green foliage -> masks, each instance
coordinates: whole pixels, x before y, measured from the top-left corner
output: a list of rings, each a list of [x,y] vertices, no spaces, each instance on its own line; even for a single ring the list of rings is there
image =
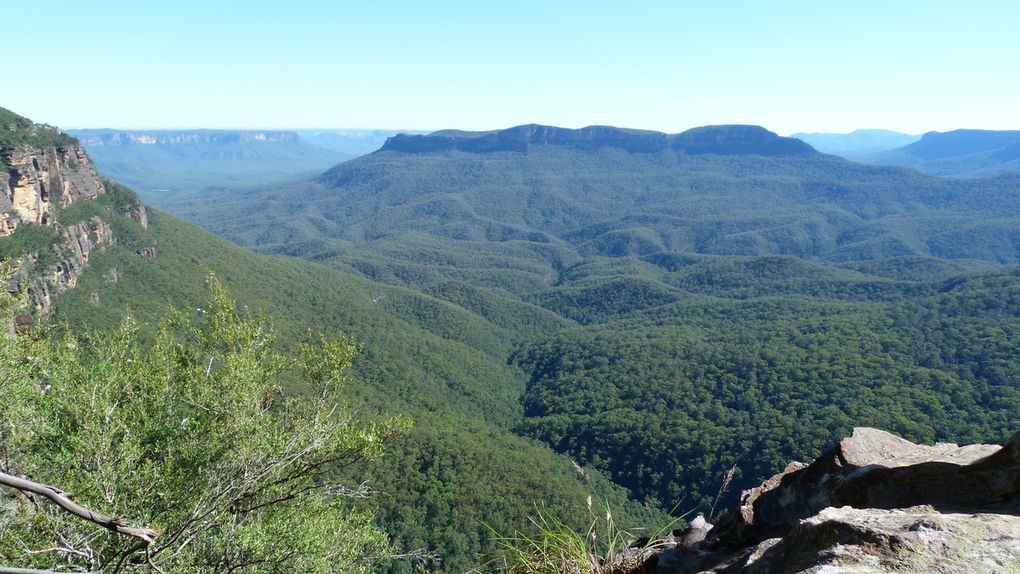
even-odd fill
[[[499,256],[513,270],[538,260],[521,249],[512,257],[503,248],[508,241],[537,250],[557,247],[572,264],[578,255],[639,256],[677,252],[751,256],[780,254],[833,263],[904,256],[979,259],[1001,264],[1020,261],[1014,239],[1020,198],[1013,179],[949,180],[925,176],[911,170],[859,165],[832,156],[811,154],[777,157],[749,155],[686,155],[680,152],[630,153],[616,148],[574,149],[562,146],[536,146],[525,152],[470,153],[455,151],[420,153],[379,152],[343,163],[312,182],[220,194],[212,201],[200,197],[168,207],[242,245],[346,265],[380,253],[370,242],[400,239],[406,234],[428,235],[442,256],[472,243],[476,267]],[[317,246],[304,253],[289,251],[292,244]],[[452,280],[454,270],[439,269]],[[424,253],[414,259],[425,264]]]
[[[593,327],[563,332],[517,355],[519,363],[532,374],[524,399],[526,432],[599,469],[638,495],[668,505],[683,497],[708,508],[716,486],[730,467],[737,465],[736,492],[781,469],[791,459],[810,460],[855,426],[878,426],[918,441],[1004,441],[1020,422],[1020,392],[1015,383],[1020,364],[1009,350],[1019,344],[1020,275],[1015,272],[984,275],[951,283],[892,303],[842,302],[786,297],[748,300],[695,299]]]
[[[52,227],[27,223],[22,223],[17,228],[14,234],[0,239],[0,259],[19,259],[30,253],[36,253],[38,257],[37,265],[43,267],[57,263],[57,258],[51,246],[59,241],[59,235]]]
[[[169,300],[185,308],[203,307],[202,275],[212,269],[246,306],[273,311],[283,347],[312,331],[352,333],[365,347],[352,369],[360,384],[351,389],[351,402],[365,414],[404,413],[420,423],[370,470],[373,482],[388,495],[373,499],[380,524],[401,548],[437,548],[451,572],[469,568],[496,546],[485,527],[532,536],[527,516],[542,499],[546,521],[583,534],[591,523],[583,502],[587,492],[566,461],[542,443],[596,468],[656,509],[679,501],[708,508],[725,473],[737,465],[733,494],[782,468],[792,458],[809,459],[855,425],[879,425],[916,440],[993,440],[1017,425],[1016,283],[1012,272],[945,279],[1017,260],[1017,189],[1009,180],[945,181],[898,169],[868,168],[829,157],[710,156],[536,147],[525,153],[376,154],[343,164],[313,182],[191,198],[175,207],[232,240],[265,253],[302,257],[312,262],[249,253],[154,210],[147,231],[122,218],[127,240],[94,255],[77,288],[60,296],[55,313],[71,325],[116,326],[128,306],[143,323]],[[617,518],[654,523],[662,513],[643,513],[616,487],[603,481],[598,496],[610,500]],[[133,249],[158,245],[157,259],[142,259]],[[394,564],[390,570],[410,572],[410,564]]]
[[[120,566],[123,571],[199,572],[369,571],[391,553],[385,535],[373,526],[371,513],[342,494],[349,491],[335,477],[377,456],[397,426],[356,423],[341,398],[346,392],[346,371],[357,349],[343,337],[301,347],[295,355],[283,355],[276,350],[273,332],[262,319],[239,312],[219,284],[212,281],[213,300],[205,316],[179,309],[158,325],[153,345],[140,344],[137,324],[129,319],[113,332],[83,332],[39,342],[25,337],[0,337],[3,443],[8,471],[72,493],[79,504],[162,532],[150,546],[139,545],[58,511],[53,505],[37,504],[6,490],[0,493],[8,512],[0,537],[0,560],[7,566],[96,569]],[[281,385],[285,378],[297,378],[309,392],[294,396]]]
[[[403,415],[420,422],[369,469],[370,484],[383,493],[367,502],[398,549],[432,549],[441,553],[443,569],[462,572],[477,564],[479,554],[493,549],[483,520],[506,531],[522,528],[535,499],[547,500],[549,508],[577,524],[583,522],[575,509],[581,507],[587,490],[566,459],[536,441],[514,436],[511,431],[522,419],[519,397],[524,390],[525,374],[504,361],[519,326],[536,320],[538,326],[570,325],[547,310],[523,303],[490,308],[504,297],[487,288],[471,296],[476,310],[451,306],[439,299],[401,287],[385,285],[297,259],[259,255],[240,248],[152,208],[147,231],[125,217],[109,212],[107,217],[133,229],[130,238],[93,254],[75,289],[60,294],[53,313],[73,331],[91,328],[116,329],[130,308],[147,340],[156,336],[146,325],[157,323],[168,301],[181,308],[206,309],[205,273],[212,270],[238,300],[250,309],[265,309],[273,314],[277,343],[285,350],[310,332],[348,332],[363,345],[363,351],[354,361],[351,374],[359,383],[347,389],[352,406],[371,419],[382,413]],[[622,490],[603,480],[599,489],[633,524],[659,520],[659,514],[628,504]],[[134,249],[156,244],[155,259],[140,258]],[[414,565],[401,561],[388,566],[394,572],[411,572]],[[449,299],[466,299],[463,293],[450,287]],[[527,338],[533,342],[542,333],[533,326]]]
[[[639,498],[663,508],[683,499],[707,508],[728,469],[737,466],[733,493],[773,474],[793,458],[810,459],[855,425],[878,425],[917,440],[993,440],[1017,425],[1018,395],[1008,377],[1017,370],[1004,349],[1017,342],[1013,323],[996,326],[989,318],[1013,308],[989,285],[975,286],[975,298],[957,303],[973,308],[985,297],[999,302],[984,314],[941,316],[924,308],[946,308],[943,279],[1017,262],[1019,196],[1014,180],[942,180],[902,169],[864,166],[823,155],[780,157],[630,153],[613,148],[579,150],[558,146],[534,146],[523,152],[377,153],[339,165],[316,180],[282,189],[260,189],[172,207],[236,242],[266,252],[302,257],[382,282],[421,290],[496,323],[485,341],[477,319],[431,302],[389,304],[389,310],[496,357],[509,350],[527,378],[517,430],[602,471]],[[506,318],[540,307],[562,319],[534,328]]]
[[[75,141],[73,137],[64,134],[55,128],[44,126],[37,126],[28,119],[18,115],[4,108],[0,108],[0,156],[5,148],[30,147],[63,147]],[[0,165],[3,165],[1,156],[0,158]]]
[[[611,506],[603,500],[597,507],[590,495],[587,500],[587,527],[579,530],[569,525],[539,504],[530,518],[530,532],[515,532],[509,536],[492,529],[500,551],[495,561],[500,572],[511,574],[596,574],[637,571],[645,554],[662,544],[662,538],[681,523],[680,517],[658,528],[646,529],[640,534],[622,529],[615,520]]]

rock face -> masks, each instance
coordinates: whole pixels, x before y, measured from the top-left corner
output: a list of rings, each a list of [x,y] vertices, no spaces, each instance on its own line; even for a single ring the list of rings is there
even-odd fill
[[[14,147],[0,146],[0,162],[6,167],[0,174],[0,209],[5,215],[0,223],[0,236],[12,234],[20,222],[48,225],[53,221],[54,205],[66,207],[78,200],[94,198],[105,192],[104,186],[80,144],[72,140],[59,145],[40,147],[24,145]],[[56,130],[45,126],[33,126],[37,130]]]
[[[738,125],[702,127],[671,135],[659,132],[623,129],[605,126],[590,126],[579,130],[531,124],[492,132],[466,132],[447,130],[425,135],[413,135],[399,134],[388,139],[380,151],[415,153],[455,150],[481,153],[500,151],[526,151],[533,146],[561,146],[579,149],[594,149],[604,147],[616,147],[632,153],[647,153],[671,150],[691,155],[702,154],[716,154],[723,155],[748,154],[769,156],[817,153],[811,146],[797,139],[781,137],[759,126]]]
[[[61,259],[59,263],[49,266],[30,283],[28,292],[37,309],[43,312],[48,312],[52,303],[52,293],[76,287],[79,276],[88,263],[90,254],[95,250],[104,248],[116,242],[110,225],[96,216],[87,221],[74,224],[65,228],[58,223],[54,224],[64,241],[51,247]]]
[[[78,278],[89,261],[90,254],[116,242],[111,226],[99,217],[69,223],[60,221],[60,210],[82,200],[93,200],[106,193],[106,188],[79,142],[50,126],[35,124],[6,110],[0,109],[0,228],[0,237],[14,235],[20,225],[31,224],[52,227],[61,240],[50,246],[39,246],[56,254],[58,263],[38,269],[38,252],[29,254],[19,262],[13,284],[25,286],[37,311],[49,312],[53,294],[76,286]],[[147,214],[141,202],[126,206],[125,214],[143,226],[147,226]]]
[[[701,542],[689,546],[679,545],[649,559],[644,570],[664,574],[708,573],[869,572],[1020,572],[1020,434],[1005,446],[938,444],[931,446],[918,445],[877,429],[859,428],[837,446],[809,465],[794,463],[758,487],[747,491],[718,521]]]

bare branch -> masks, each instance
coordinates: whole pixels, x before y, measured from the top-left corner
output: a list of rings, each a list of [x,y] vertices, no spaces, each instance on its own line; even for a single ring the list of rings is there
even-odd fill
[[[0,472],[0,485],[35,494],[45,497],[67,512],[82,519],[89,521],[115,532],[143,540],[146,544],[150,544],[160,535],[160,531],[152,528],[127,526],[121,519],[113,518],[82,507],[65,496],[63,492],[55,488]],[[1,569],[0,574],[6,574]]]
[[[0,574],[100,574],[100,571],[91,571],[87,572],[83,571],[58,571],[38,569],[5,567],[0,566]]]

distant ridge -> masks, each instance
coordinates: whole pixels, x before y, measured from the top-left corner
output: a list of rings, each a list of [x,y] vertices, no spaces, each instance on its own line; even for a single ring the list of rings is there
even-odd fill
[[[895,149],[861,158],[868,163],[887,165],[897,165],[911,167],[932,175],[962,177],[983,177],[1014,173],[1020,173],[1020,131],[961,129],[947,132],[928,132],[914,143]]]
[[[947,132],[929,132],[924,134],[919,141],[904,147],[899,151],[910,154],[926,161],[942,159],[985,152],[997,152],[1003,149],[1020,143],[1020,131],[1000,131],[988,130],[960,129]]]
[[[295,131],[273,130],[170,129],[139,130],[86,129],[67,132],[78,138],[102,174],[132,187],[151,205],[158,206],[171,198],[179,198],[195,193],[209,193],[210,188],[244,186],[294,178],[316,173],[349,159],[351,155],[312,144]]]
[[[849,133],[795,133],[790,136],[806,142],[820,152],[842,156],[848,159],[857,160],[866,156],[905,146],[917,141],[920,136],[882,129],[859,129]]]
[[[782,137],[759,126],[747,125],[708,126],[696,128],[677,134],[666,134],[661,132],[625,129],[607,126],[591,126],[579,129],[572,129],[533,124],[529,124],[491,132],[469,132],[445,130],[426,135],[413,135],[399,134],[388,139],[380,151],[392,151],[408,153],[423,153],[436,151],[455,150],[480,153],[502,151],[524,151],[533,146],[561,146],[576,149],[592,149],[604,147],[615,147],[634,153],[644,153],[671,150],[681,151],[688,154],[749,155],[777,156],[818,153],[808,143],[792,138]]]
[[[124,130],[102,129],[69,130],[87,148],[102,146],[139,144],[144,145],[173,145],[203,143],[269,142],[297,142],[301,138],[296,132],[276,130],[212,130],[206,129],[184,130]]]

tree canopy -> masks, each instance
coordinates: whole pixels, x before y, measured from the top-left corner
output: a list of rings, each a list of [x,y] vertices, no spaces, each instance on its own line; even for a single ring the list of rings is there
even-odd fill
[[[326,339],[284,356],[273,343],[273,330],[262,317],[240,312],[219,283],[211,279],[212,302],[208,309],[177,309],[160,323],[152,344],[141,344],[136,323],[128,318],[116,331],[69,333],[59,338],[0,335],[0,472],[44,486],[86,508],[155,534],[147,539],[126,535],[74,516],[26,489],[0,488],[0,566],[73,571],[231,572],[368,572],[392,554],[386,535],[374,525],[372,514],[356,501],[371,492],[367,485],[337,479],[358,477],[358,467],[381,454],[386,442],[405,425],[399,420],[373,425],[360,423],[342,401],[345,373],[359,347],[344,337]],[[19,299],[3,292],[3,315],[9,323]],[[301,388],[301,393],[285,393],[284,388]]]

